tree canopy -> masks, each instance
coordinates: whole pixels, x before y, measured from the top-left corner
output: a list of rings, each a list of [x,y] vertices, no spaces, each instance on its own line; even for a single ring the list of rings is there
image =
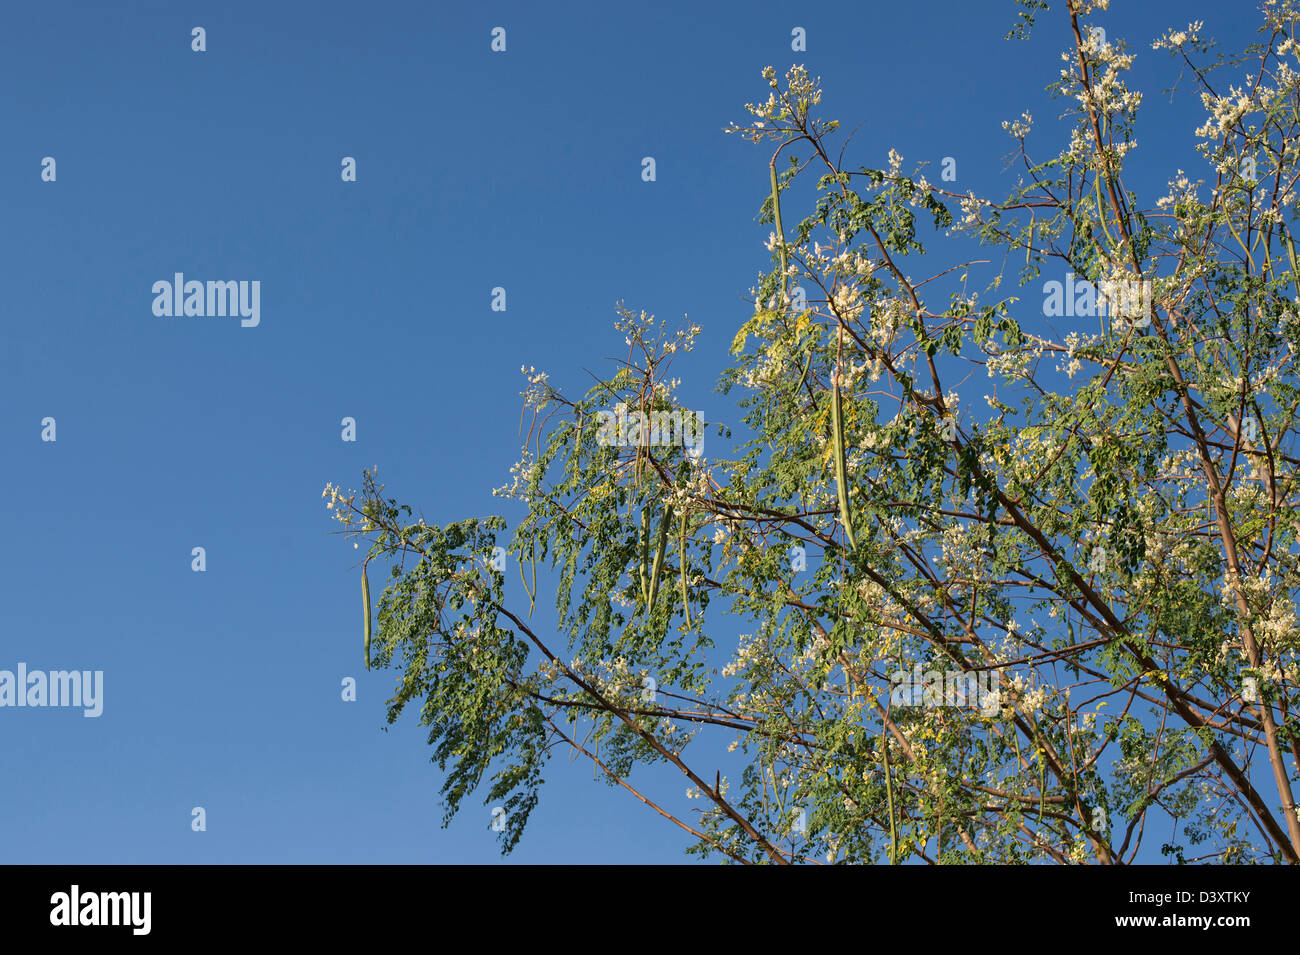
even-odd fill
[[[512,529],[497,515],[429,526],[367,474],[359,491],[325,488],[333,513],[390,575],[377,601],[373,640],[366,582],[366,664],[400,671],[389,722],[414,703],[444,777],[448,820],[472,792],[503,806],[502,850],[521,839],[555,748],[583,754],[607,780],[692,837],[692,852],[738,862],[1123,863],[1158,850],[1171,861],[1300,862],[1300,822],[1292,790],[1300,767],[1297,449],[1296,184],[1300,171],[1300,13],[1289,0],[1264,3],[1259,44],[1231,57],[1216,56],[1199,22],[1147,42],[1204,104],[1199,173],[1161,168],[1158,151],[1135,151],[1142,95],[1125,83],[1134,52],[1091,22],[1105,0],[1054,8],[1029,0],[1014,34],[1056,28],[1063,38],[1059,120],[1037,127],[1028,113],[1006,124],[1020,176],[1015,191],[995,199],[930,181],[891,150],[884,166],[850,165],[854,142],[820,114],[821,86],[803,67],[764,70],[765,97],[728,131],[761,147],[771,183],[758,217],[772,226],[765,266],[718,388],[735,398],[739,423],[699,438],[670,369],[699,333],[620,307],[626,356],[579,397],[527,369],[528,438],[503,494],[527,512]],[[508,594],[517,569],[529,603],[539,600],[537,569],[555,584],[555,623],[543,628]],[[648,791],[636,771],[653,763],[678,770],[693,800]],[[1139,156],[1169,188],[1142,198],[1124,180]]]

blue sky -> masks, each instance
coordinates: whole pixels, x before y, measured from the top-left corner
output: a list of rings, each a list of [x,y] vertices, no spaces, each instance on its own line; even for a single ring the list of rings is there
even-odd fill
[[[1058,70],[1062,11],[1046,13],[1031,44],[1003,40],[1016,10],[1010,2],[608,5],[604,4],[226,3],[9,4],[0,33],[0,200],[4,207],[0,393],[7,531],[1,553],[0,668],[105,670],[104,715],[85,720],[77,710],[0,709],[0,861],[24,863],[500,862],[498,845],[476,800],[444,831],[424,732],[409,718],[382,732],[393,673],[362,671],[355,552],[335,536],[319,494],[326,481],[356,488],[362,468],[376,464],[390,494],[440,523],[501,510],[492,494],[519,455],[520,364],[534,365],[574,392],[623,343],[612,327],[615,303],[704,326],[699,350],[676,363],[684,395],[715,420],[739,421],[712,391],[736,326],[753,310],[742,298],[768,260],[755,214],[767,190],[767,151],[720,131],[767,91],[759,70],[802,62],[823,79],[823,113],[859,130],[849,150],[855,164],[881,166],[891,146],[911,162],[957,157],[960,187],[999,192],[1010,141],[999,125],[1030,107],[1045,120],[1059,112],[1041,92]],[[558,759],[514,862],[681,862],[685,838],[626,794],[592,781],[590,765]],[[1165,28],[1204,18],[1209,34],[1240,43],[1254,26],[1246,5],[1116,0],[1099,22],[1137,42],[1133,85],[1148,92],[1139,136],[1157,188],[1178,168],[1193,169],[1194,102],[1161,98],[1173,68],[1148,43]],[[151,285],[180,271],[190,278],[260,280],[261,320],[155,317]],[[340,679],[358,678],[359,702],[340,701]],[[340,181],[342,157],[357,158],[358,182]],[[340,441],[342,417],[357,419],[358,442]],[[807,29],[808,53],[790,51],[793,27]],[[641,181],[641,157],[656,157],[657,182]],[[489,50],[494,26],[507,28],[507,52]],[[190,571],[192,547],[206,548],[207,572]],[[207,832],[190,831],[193,806],[207,810]],[[190,50],[192,27],[206,28],[207,52]],[[493,287],[507,288],[507,311],[489,309]],[[57,182],[40,181],[44,156],[56,158]],[[40,441],[44,417],[57,419],[57,442]]]

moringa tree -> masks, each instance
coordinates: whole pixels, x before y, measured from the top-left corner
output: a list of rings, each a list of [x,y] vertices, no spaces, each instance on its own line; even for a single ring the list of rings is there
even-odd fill
[[[1292,231],[1300,155],[1300,14],[1290,0],[1267,0],[1259,45],[1233,61],[1238,85],[1218,81],[1199,23],[1153,41],[1197,87],[1208,118],[1194,133],[1206,165],[1198,180],[1169,168],[1169,192],[1145,203],[1125,184],[1142,96],[1124,84],[1134,54],[1089,22],[1104,0],[1076,0],[1053,15],[1069,42],[1057,90],[1066,111],[1056,127],[1031,133],[1031,116],[1006,124],[1021,180],[1005,200],[947,191],[889,155],[887,168],[846,167],[833,122],[818,117],[821,89],[803,68],[763,71],[770,92],[732,132],[768,147],[771,268],[753,291],[754,309],[737,331],[720,390],[739,393],[744,425],[731,456],[706,456],[649,428],[653,412],[683,412],[670,371],[675,353],[692,348],[698,326],[673,333],[644,314],[619,310],[627,357],[579,398],[528,371],[532,426],[506,495],[527,507],[507,546],[533,602],[539,565],[556,580],[556,625],[542,629],[506,598],[500,516],[429,527],[366,474],[361,492],[325,488],[338,519],[391,569],[372,642],[367,585],[367,663],[401,670],[388,720],[415,702],[446,780],[447,820],[473,790],[505,806],[504,851],[518,843],[553,748],[570,750],[695,840],[691,851],[741,862],[1125,862],[1162,853],[1178,861],[1300,861],[1300,823],[1292,790],[1300,766],[1297,596],[1297,263]],[[657,762],[681,774],[695,803],[650,792],[634,770]],[[787,230],[791,206],[801,185],[811,211]],[[1022,35],[1048,4],[1023,0]],[[974,260],[975,240],[1001,254]]]

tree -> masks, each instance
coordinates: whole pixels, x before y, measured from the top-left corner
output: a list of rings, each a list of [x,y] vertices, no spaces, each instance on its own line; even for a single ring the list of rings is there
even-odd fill
[[[544,632],[506,602],[500,516],[429,527],[366,474],[361,492],[325,488],[340,521],[392,567],[366,660],[404,672],[389,708],[390,722],[415,701],[446,780],[447,820],[473,790],[505,807],[504,851],[520,839],[552,748],[568,746],[695,841],[690,851],[740,862],[1128,862],[1151,840],[1176,861],[1300,861],[1297,617],[1296,293],[1300,275],[1293,238],[1300,135],[1299,13],[1289,0],[1267,0],[1246,86],[1218,85],[1199,22],[1154,41],[1196,85],[1208,118],[1196,132],[1207,182],[1168,169],[1169,192],[1145,204],[1124,184],[1142,97],[1124,84],[1134,54],[1086,20],[1103,2],[1074,1],[1057,15],[1069,44],[1057,91],[1065,107],[1056,154],[1031,156],[1031,116],[1006,124],[1021,172],[1017,190],[1001,201],[941,189],[890,151],[887,168],[844,166],[835,122],[818,118],[821,89],[802,67],[764,73],[769,93],[731,133],[773,146],[761,222],[772,222],[771,258],[719,389],[738,392],[746,430],[731,457],[704,457],[668,371],[697,335],[620,307],[627,357],[580,398],[568,397],[543,374],[527,371],[532,425],[506,495],[527,506],[507,548],[535,602],[538,563],[555,575],[557,628]],[[676,767],[699,802],[690,813],[637,787],[633,769],[653,762]],[[788,232],[781,217],[801,185],[812,210]],[[1000,265],[971,258],[972,239],[1001,250]],[[1022,0],[1021,36],[1048,5]],[[737,625],[750,629],[736,647],[722,636]]]

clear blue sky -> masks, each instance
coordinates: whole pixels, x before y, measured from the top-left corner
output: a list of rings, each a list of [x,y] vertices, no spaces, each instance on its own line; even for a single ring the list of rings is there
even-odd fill
[[[0,24],[0,270],[0,433],[8,514],[0,557],[0,668],[105,670],[104,715],[86,720],[78,710],[0,709],[0,863],[499,862],[498,844],[477,799],[444,831],[425,735],[411,718],[382,733],[393,673],[363,671],[355,552],[336,536],[319,495],[326,481],[356,488],[362,467],[377,465],[390,493],[437,523],[501,510],[492,495],[519,454],[520,364],[534,365],[572,391],[623,342],[612,330],[615,303],[704,326],[700,350],[674,366],[696,407],[736,423],[712,391],[734,330],[752,309],[741,298],[768,261],[755,215],[767,189],[766,151],[720,131],[767,91],[759,70],[802,62],[823,79],[825,115],[862,127],[850,148],[853,164],[883,165],[890,146],[912,161],[957,157],[960,187],[995,190],[1010,141],[999,125],[1029,107],[1046,121],[1060,112],[1041,92],[1059,68],[1061,10],[1046,13],[1031,44],[1003,40],[1016,12],[1012,2],[539,4],[160,2],[6,4]],[[685,838],[626,794],[592,781],[590,764],[557,758],[515,862],[681,862]],[[1133,85],[1147,91],[1141,148],[1162,153],[1151,186],[1194,164],[1191,103],[1161,99],[1172,66],[1148,45],[1164,28],[1201,18],[1219,39],[1244,39],[1251,5],[1115,0],[1100,22],[1137,42]],[[262,322],[153,316],[151,284],[181,271],[189,278],[260,280]],[[343,677],[359,679],[359,702],[340,701]],[[340,181],[341,157],[357,158],[358,182]],[[339,440],[343,416],[358,420],[358,443]],[[489,310],[492,287],[507,288],[508,311]],[[790,51],[793,27],[807,29],[808,53]],[[507,53],[490,52],[494,26],[507,28]],[[190,571],[193,546],[207,548],[207,572]],[[656,157],[657,182],[641,181],[641,157]],[[206,808],[207,832],[190,831],[193,806]],[[206,28],[207,52],[191,52],[192,27]],[[57,419],[57,443],[40,441],[44,417]],[[40,181],[44,156],[57,160],[57,182]]]

